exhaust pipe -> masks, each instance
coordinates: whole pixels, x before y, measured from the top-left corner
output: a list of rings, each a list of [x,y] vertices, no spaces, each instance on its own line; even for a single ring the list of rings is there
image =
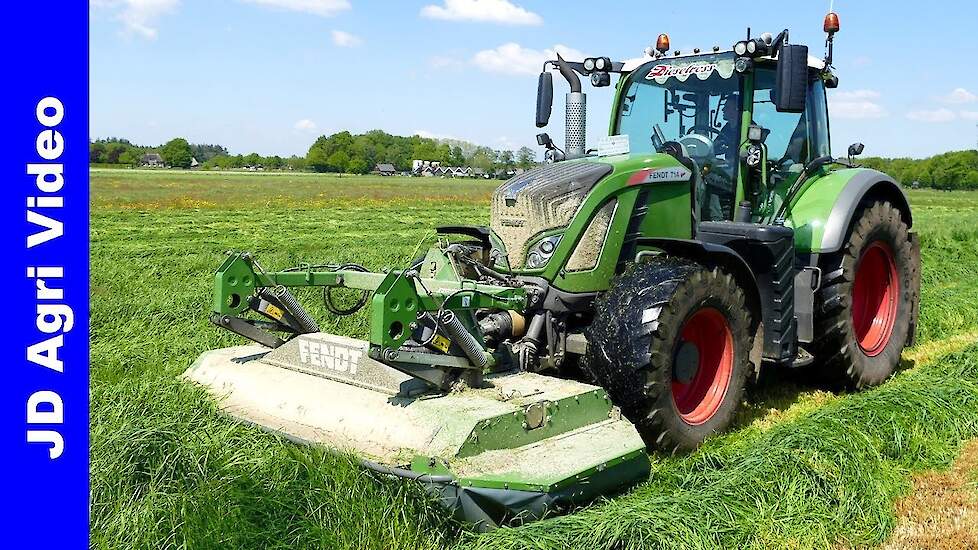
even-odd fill
[[[561,74],[567,81],[571,90],[565,97],[565,151],[567,159],[583,157],[586,151],[585,135],[586,131],[586,96],[582,91],[581,82],[577,75],[567,62],[557,53],[557,59],[558,67]]]

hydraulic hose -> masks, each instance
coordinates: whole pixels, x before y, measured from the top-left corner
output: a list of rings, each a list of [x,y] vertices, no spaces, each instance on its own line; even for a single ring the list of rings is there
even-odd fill
[[[366,459],[361,459],[360,464],[364,467],[377,473],[394,476],[423,483],[436,483],[440,484],[451,483],[455,481],[455,477],[448,475],[424,474],[401,468],[383,465]]]

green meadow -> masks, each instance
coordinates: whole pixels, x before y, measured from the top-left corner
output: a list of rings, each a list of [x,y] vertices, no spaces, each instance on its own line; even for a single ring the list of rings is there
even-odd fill
[[[240,343],[238,338],[208,323],[212,275],[228,249],[251,251],[269,268],[284,268],[303,262],[358,262],[373,270],[405,265],[437,224],[488,223],[488,199],[497,181],[275,173],[218,173],[122,170],[92,171],[91,222],[91,543],[94,548],[532,548],[536,549],[741,548],[807,548],[871,546],[884,542],[895,525],[893,502],[909,490],[912,473],[949,465],[963,442],[978,435],[978,192],[912,191],[910,195],[923,252],[921,323],[917,345],[905,351],[902,369],[884,385],[861,393],[836,393],[819,386],[803,373],[772,372],[753,388],[733,430],[710,440],[702,449],[683,457],[654,457],[650,479],[633,489],[565,515],[519,527],[479,534],[448,518],[417,484],[387,481],[357,467],[349,457],[295,445],[222,416],[201,390],[178,381],[178,377],[203,350]],[[365,312],[339,320],[328,317],[315,292],[297,294],[326,331],[364,338],[367,328]]]

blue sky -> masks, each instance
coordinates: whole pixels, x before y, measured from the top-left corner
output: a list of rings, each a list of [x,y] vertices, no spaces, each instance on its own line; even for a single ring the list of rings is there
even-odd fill
[[[702,2],[480,0],[91,0],[91,136],[121,136],[142,144],[157,144],[179,135],[196,142],[225,144],[233,153],[304,154],[317,136],[345,129],[355,132],[378,128],[397,134],[461,138],[496,148],[535,147],[533,118],[536,73],[555,48],[574,56],[585,54],[624,59],[638,57],[661,31],[671,35],[673,49],[729,47],[751,26],[755,34],[790,28],[792,42],[808,44],[816,56],[823,54],[822,18],[829,7],[829,1],[782,1],[782,9],[764,10],[759,2]],[[975,148],[978,137],[978,72],[973,67],[978,54],[978,5],[970,1],[919,2],[835,0],[842,28],[836,39],[835,65],[841,86],[830,94],[834,152],[841,154],[854,140],[866,143],[866,155],[922,157],[947,150]],[[590,144],[607,130],[610,88],[588,90]],[[562,103],[558,99],[548,132],[562,143]],[[557,78],[555,94],[560,99],[565,91]]]

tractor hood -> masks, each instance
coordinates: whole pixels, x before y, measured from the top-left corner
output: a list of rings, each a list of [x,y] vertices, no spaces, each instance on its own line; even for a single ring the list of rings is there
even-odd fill
[[[612,172],[613,166],[604,162],[586,161],[567,161],[538,167],[516,176],[507,181],[494,192],[491,205],[491,229],[502,242],[508,255],[508,266],[513,269],[523,268],[526,262],[527,244],[532,238],[542,232],[567,226],[573,218],[584,199],[598,181]]]

